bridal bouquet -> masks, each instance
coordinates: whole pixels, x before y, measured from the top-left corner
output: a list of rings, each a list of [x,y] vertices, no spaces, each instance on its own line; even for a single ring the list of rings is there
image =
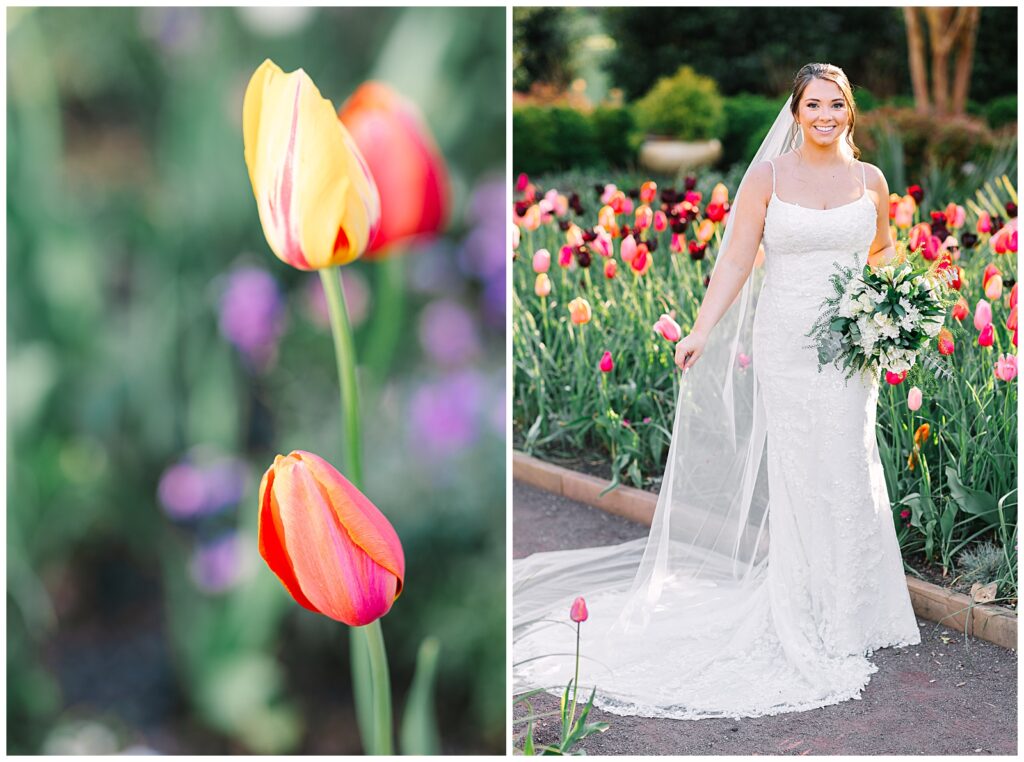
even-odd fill
[[[876,267],[867,266],[858,274],[854,268],[838,266],[830,279],[836,294],[823,302],[823,311],[807,335],[815,341],[809,347],[817,349],[819,373],[828,362],[846,372],[847,379],[858,372],[888,372],[903,376],[917,363],[939,374],[947,372],[927,351],[931,339],[937,336],[945,321],[948,283],[941,268],[916,269],[909,261],[898,264]]]

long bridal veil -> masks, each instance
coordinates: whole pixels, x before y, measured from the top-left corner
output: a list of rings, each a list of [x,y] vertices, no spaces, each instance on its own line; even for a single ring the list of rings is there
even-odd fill
[[[680,380],[670,449],[650,533],[646,538],[614,546],[541,553],[514,562],[513,609],[515,690],[537,687],[564,688],[576,631],[565,626],[569,605],[578,594],[586,596],[592,620],[584,628],[584,683],[598,686],[600,706],[613,711],[660,716],[715,716],[716,685],[727,671],[744,669],[741,656],[748,655],[763,629],[757,618],[770,616],[762,592],[768,547],[767,479],[764,456],[765,417],[758,390],[752,350],[753,319],[764,268],[757,266],[731,307],[713,330],[700,361]],[[796,143],[798,132],[787,101],[749,166],[784,153]],[[727,223],[719,252],[727,252],[732,235]],[[745,175],[735,199],[744,192]]]

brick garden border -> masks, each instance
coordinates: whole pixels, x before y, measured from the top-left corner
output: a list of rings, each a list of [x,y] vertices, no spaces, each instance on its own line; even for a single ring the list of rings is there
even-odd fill
[[[513,452],[513,478],[539,488],[649,526],[656,508],[657,496],[650,492],[626,486],[620,486],[600,497],[607,484],[606,480],[548,463],[518,451]],[[961,632],[968,630],[970,634],[1008,649],[1017,650],[1017,614],[1013,610],[993,604],[976,604],[965,594],[948,590],[907,574],[907,585],[915,613],[920,617]]]

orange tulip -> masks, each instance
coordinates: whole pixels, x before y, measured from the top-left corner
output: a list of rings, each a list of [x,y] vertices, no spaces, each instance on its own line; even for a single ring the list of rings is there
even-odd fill
[[[342,106],[339,116],[362,152],[377,184],[381,198],[381,222],[379,231],[367,252],[367,258],[378,258],[392,249],[392,244],[416,237],[434,234],[443,228],[450,210],[450,189],[445,162],[416,105],[380,82],[367,82],[360,86]]]
[[[930,435],[930,425],[927,423],[922,423],[915,432],[913,440],[915,446],[920,447],[927,441]]]
[[[942,328],[939,333],[937,338],[938,346],[938,350],[941,355],[947,356],[953,354],[955,347],[953,335],[948,329]]]
[[[351,136],[337,118],[331,102],[322,98],[314,83],[302,69],[286,74],[268,58],[254,73],[246,90],[243,106],[244,153],[265,236],[274,254],[286,263],[305,271],[349,263],[365,252],[375,235],[381,219],[380,201],[375,181]]]
[[[287,456],[278,456],[262,478],[259,494],[259,553],[296,601],[305,608],[352,626],[365,626],[386,614],[402,591],[405,569],[404,553],[398,537],[389,521],[370,501],[327,462],[312,452],[295,451]]]
[[[571,322],[578,325],[582,325],[590,322],[592,315],[591,307],[588,301],[581,297],[577,297],[568,304]]]

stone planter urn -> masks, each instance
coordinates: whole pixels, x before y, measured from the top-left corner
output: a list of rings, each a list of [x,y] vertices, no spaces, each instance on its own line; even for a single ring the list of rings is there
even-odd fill
[[[649,171],[667,174],[683,174],[714,163],[722,154],[722,145],[718,139],[703,141],[682,141],[664,137],[650,136],[641,144],[639,155],[639,164]]]

